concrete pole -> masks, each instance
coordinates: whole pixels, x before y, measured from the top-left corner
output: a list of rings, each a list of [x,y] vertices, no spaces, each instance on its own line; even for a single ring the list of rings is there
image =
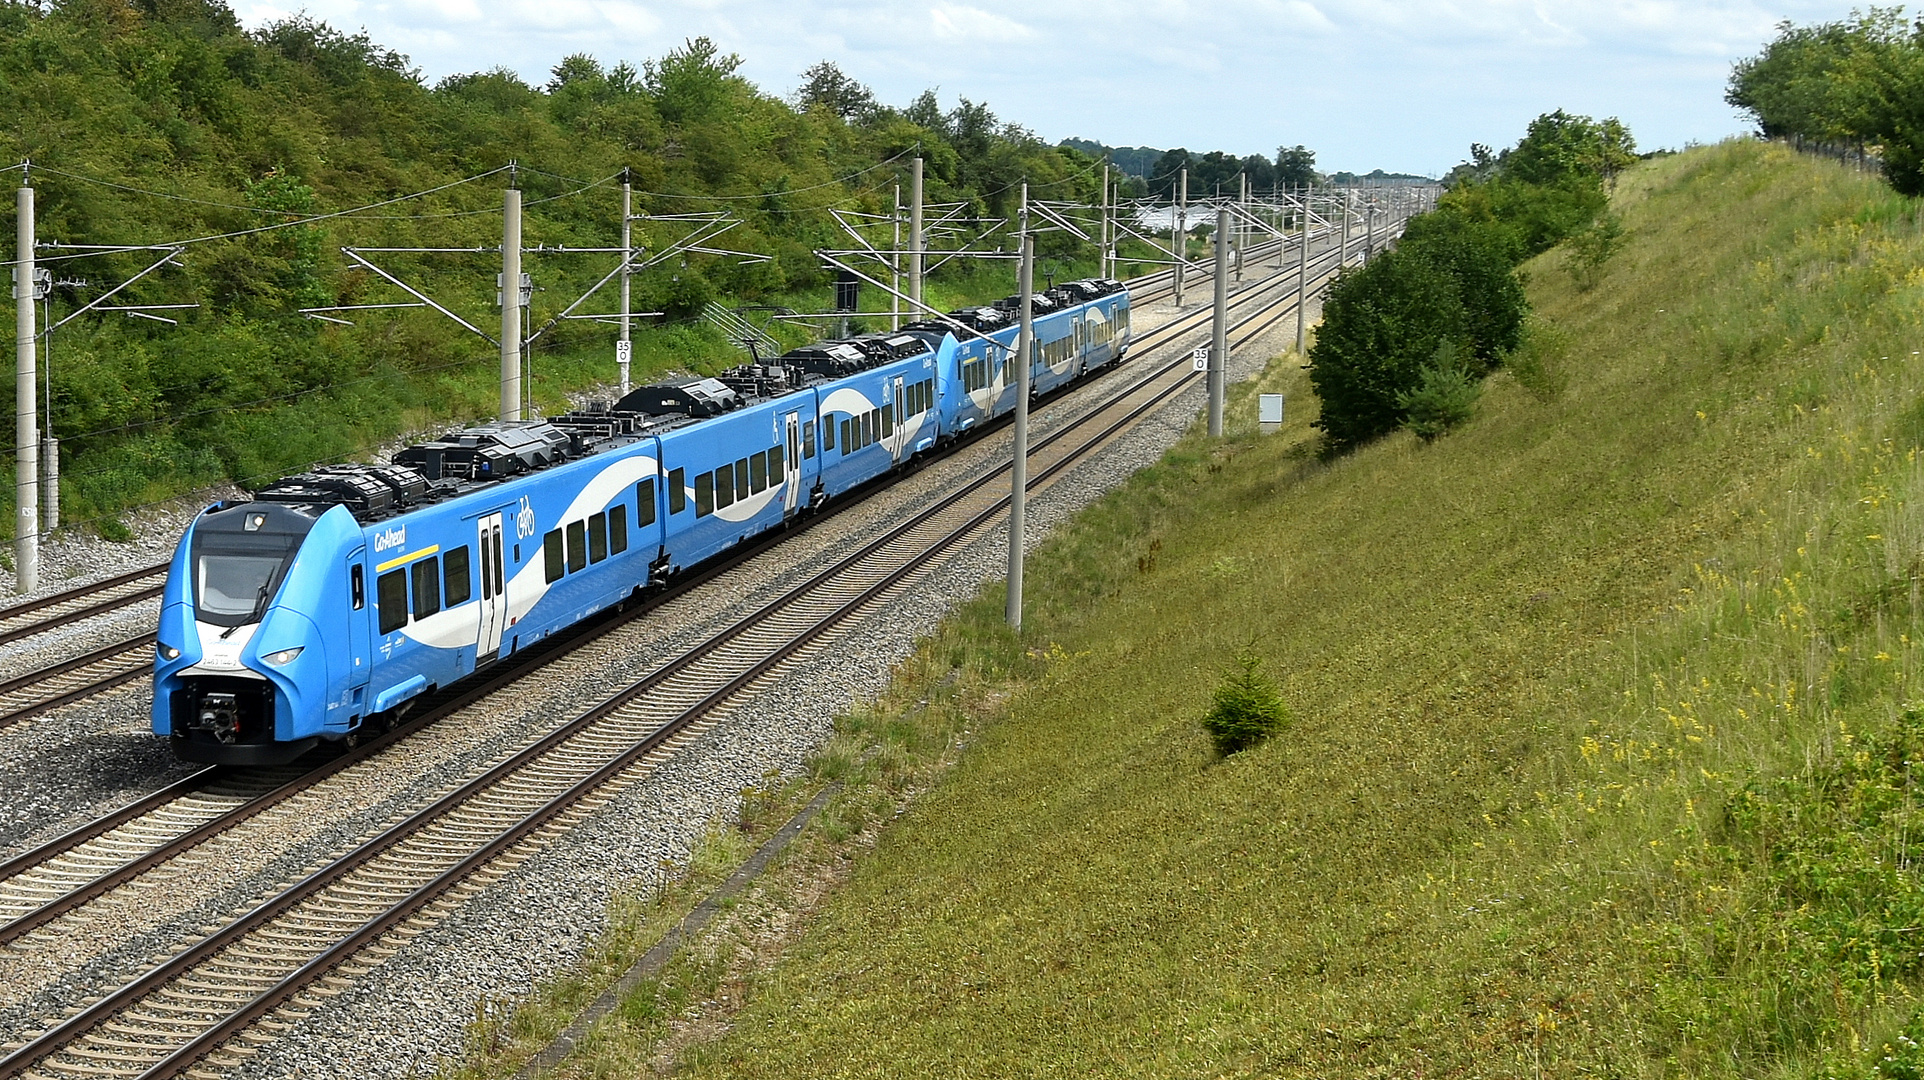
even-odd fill
[[[1103,170],[1101,208],[1101,249],[1099,257],[1099,277],[1108,278],[1114,276],[1111,272],[1112,258],[1111,204],[1110,199],[1110,167],[1106,163]]]
[[[1301,203],[1304,211],[1298,214],[1302,234],[1299,248],[1296,343],[1296,351],[1300,355],[1306,351],[1306,332],[1307,268],[1311,234],[1311,220],[1307,211],[1310,201],[1307,193]]]
[[[618,359],[620,394],[625,397],[631,389],[632,344],[630,331],[631,283],[630,267],[632,256],[632,190],[625,169],[622,189],[622,269],[620,285],[620,344],[617,351]]]
[[[902,264],[901,247],[902,238],[901,203],[901,187],[899,183],[894,185],[891,217],[893,238],[890,250],[891,290],[891,331],[900,330],[900,300]]]
[[[1237,173],[1235,177],[1243,189],[1237,198],[1237,205],[1243,211],[1235,217],[1235,283],[1240,286],[1243,281],[1243,252],[1249,248],[1249,173]]]
[[[1176,227],[1172,240],[1172,248],[1176,256],[1174,271],[1174,301],[1178,309],[1182,306],[1187,265],[1186,252],[1187,229],[1186,224],[1187,180],[1187,168],[1180,169]]]
[[[41,414],[44,419],[44,427],[41,435],[42,493],[41,531],[49,535],[60,527],[59,489],[60,469],[58,440],[52,436],[51,337],[49,333],[42,345],[39,365],[44,393],[41,404]],[[43,324],[49,326],[53,324],[51,308],[51,285],[43,299]]]
[[[912,306],[918,309],[923,299],[924,233],[924,164],[922,158],[918,157],[912,160],[910,214],[910,251],[908,295]]]
[[[1342,236],[1339,263],[1339,270],[1348,267],[1348,255],[1351,223],[1352,193],[1350,189],[1344,188],[1342,196],[1343,208],[1341,213],[1342,221]]]
[[[23,595],[37,590],[39,582],[38,449],[35,291],[35,216],[34,189],[24,184],[17,191],[17,257],[14,290],[16,305],[16,504],[15,546],[16,591]]]
[[[500,339],[501,418],[503,422],[522,420],[522,382],[520,349],[521,327],[520,283],[521,269],[521,191],[511,187],[504,191],[504,221],[502,255],[501,300],[502,314]]]
[[[1028,411],[1031,380],[1033,268],[1033,239],[1025,230],[1021,236],[1019,268],[1020,319],[1016,353],[1018,377],[1013,429],[1007,594],[1005,616],[1010,626],[1017,630],[1021,628],[1026,497],[1026,467]]]
[[[1221,242],[1231,224],[1232,212],[1227,206],[1218,209],[1215,269],[1213,339],[1207,363],[1208,407],[1208,432],[1211,437],[1221,437],[1223,433],[1225,380],[1227,353],[1227,289],[1229,266],[1229,249],[1226,243]]]
[[[1374,234],[1375,200],[1373,191],[1366,203],[1365,212],[1366,220],[1365,241],[1362,260],[1364,265],[1368,264],[1373,255],[1375,238]]]

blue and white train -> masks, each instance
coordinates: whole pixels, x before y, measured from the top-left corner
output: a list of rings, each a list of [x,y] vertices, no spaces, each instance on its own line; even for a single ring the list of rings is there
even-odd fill
[[[211,505],[185,530],[170,567],[158,629],[152,723],[182,760],[248,765],[288,761],[314,746],[383,727],[419,698],[725,552],[749,538],[780,527],[1013,409],[1017,392],[1014,303],[1007,301],[881,334],[813,345],[720,375],[641,387],[613,404],[546,420],[470,427],[396,453],[388,466],[332,466],[278,481],[248,500]],[[1031,390],[1042,395],[1123,358],[1129,343],[1129,298],[1119,281],[1069,282],[1037,297]]]

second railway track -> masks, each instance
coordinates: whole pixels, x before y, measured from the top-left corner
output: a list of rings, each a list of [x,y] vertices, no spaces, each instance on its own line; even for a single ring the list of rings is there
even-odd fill
[[[743,692],[807,654],[813,643],[886,601],[935,556],[993,527],[1004,498],[991,487],[1001,469],[986,472],[965,489],[631,687],[385,831],[255,910],[15,1050],[0,1063],[0,1075],[71,1075],[106,1068],[100,1075],[171,1075],[307,988],[354,952],[458,891],[506,872],[501,862],[527,840],[552,835],[606,800],[605,785],[631,783],[673,749],[720,720]],[[1172,362],[1035,445],[1035,486],[1041,486],[1189,383],[1186,365]],[[64,912],[87,901],[73,899],[113,874],[97,873],[105,865],[159,864],[169,857],[163,848],[92,852],[116,830],[67,845],[70,866],[37,889]],[[279,787],[196,794],[199,810],[175,804],[171,827],[179,844],[260,812],[301,782]],[[1234,329],[1239,343],[1293,312],[1292,296],[1261,303]],[[54,865],[25,859],[0,867],[0,876],[31,879]],[[43,909],[25,912],[1,930],[38,927],[52,920]],[[228,1018],[211,1025],[181,1019],[213,1012]],[[1067,436],[1093,424],[1098,433],[1076,445]],[[1244,291],[1250,302],[1276,285]]]

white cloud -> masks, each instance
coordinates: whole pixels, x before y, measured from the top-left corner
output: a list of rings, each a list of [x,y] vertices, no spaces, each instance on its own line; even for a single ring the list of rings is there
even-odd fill
[[[930,22],[938,37],[961,40],[979,44],[991,44],[1012,39],[1025,39],[1035,36],[1035,32],[1025,25],[1012,19],[974,7],[962,5],[942,5],[929,9]]]
[[[810,63],[829,58],[897,105],[936,85],[945,104],[965,95],[1051,139],[1074,134],[1115,143],[1273,153],[1277,144],[1310,144],[1327,168],[1448,168],[1472,141],[1502,144],[1516,139],[1531,116],[1557,107],[1625,118],[1645,146],[1714,139],[1743,126],[1720,99],[1729,62],[1759,50],[1780,18],[1807,21],[1840,17],[1830,0],[1537,0],[1133,0],[1107,4],[956,0],[914,6],[877,0],[311,0],[238,0],[236,12],[251,27],[302,9],[346,31],[366,27],[375,40],[408,54],[429,79],[505,64],[538,85],[561,57],[577,51],[638,64],[704,34],[745,59],[744,73],[772,93],[787,94]]]

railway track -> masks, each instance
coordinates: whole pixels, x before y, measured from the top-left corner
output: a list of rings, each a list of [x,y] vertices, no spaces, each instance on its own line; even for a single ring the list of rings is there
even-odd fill
[[[53,709],[92,697],[147,675],[152,671],[155,633],[145,632],[20,677],[0,682],[0,730]]]
[[[159,595],[162,591],[167,565],[163,563],[139,569],[0,609],[0,645],[6,645],[99,615],[106,614]]]
[[[153,634],[149,631],[35,672],[0,683],[0,729],[125,685],[151,670]],[[0,644],[42,633],[97,615],[105,614],[159,594],[167,565],[160,564],[0,610]],[[1131,298],[1140,303],[1154,302],[1173,293],[1173,268],[1137,278],[1145,288],[1144,296]],[[1256,262],[1281,248],[1295,250],[1290,241],[1275,240],[1251,247],[1246,258]],[[1162,326],[1137,337],[1141,341]]]
[[[283,780],[265,784],[257,778],[278,773],[244,773],[245,783],[213,767],[196,773],[0,865],[0,946],[19,939],[49,922],[298,793],[378,753],[415,730],[449,716],[513,684],[529,672],[590,643],[688,589],[773,546],[780,537],[769,537],[728,564],[710,568],[672,593],[642,602],[624,617],[584,627],[568,635],[559,636],[489,672],[483,680],[442,691],[427,701],[417,717],[396,729],[306,771],[289,771]],[[1181,336],[1209,325],[1210,312],[1204,309],[1139,334],[1138,346],[1156,349],[1161,338]],[[1269,304],[1232,327],[1238,345],[1295,309],[1287,301]],[[1246,304],[1289,283],[1271,280],[1237,295],[1236,302]],[[1326,252],[1311,260],[1326,279],[1334,253]]]
[[[719,721],[743,692],[793,663],[825,635],[893,597],[918,567],[993,525],[1006,499],[992,485],[1007,465],[982,475],[951,497],[636,684],[370,840],[335,863],[0,1060],[0,1075],[174,1075],[243,1027],[293,999],[369,943],[391,932],[405,934],[407,921],[483,886],[517,864],[517,844],[557,834],[611,798],[608,783],[630,784]],[[357,753],[297,780],[224,790],[205,787],[160,802],[114,829],[69,843],[51,859],[24,857],[0,868],[5,885],[34,881],[45,902],[0,927],[0,940],[12,940],[113,888],[108,878],[128,879],[259,813],[262,809],[364,758]],[[1034,446],[1034,487],[1042,486],[1193,379],[1180,360],[1168,364]],[[1292,296],[1262,304],[1233,328],[1239,344],[1293,312]],[[448,710],[479,700],[498,687],[475,687]],[[1067,437],[1106,418],[1110,421],[1079,445]],[[1192,330],[1208,321],[1203,312],[1177,321]],[[152,837],[171,830],[175,839],[155,848]],[[198,1019],[216,1012],[228,1018],[210,1026]],[[1278,288],[1245,289],[1242,300]],[[117,863],[121,870],[102,875],[98,868]]]

